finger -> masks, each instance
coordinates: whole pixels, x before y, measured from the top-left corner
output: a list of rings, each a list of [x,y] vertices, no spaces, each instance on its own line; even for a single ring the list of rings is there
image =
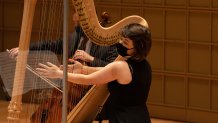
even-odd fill
[[[76,52],[82,52],[84,50],[78,50],[80,49],[76,50]]]
[[[78,51],[73,55],[76,56],[81,54],[82,53]]]
[[[77,59],[78,55],[74,55],[73,58],[75,61]]]
[[[10,57],[13,57],[12,50],[13,52],[13,49],[9,50],[7,49],[6,51],[8,52]]]
[[[73,62],[76,64],[81,63],[78,61]]]
[[[77,58],[81,59],[85,56],[81,54],[79,54],[75,56],[74,59],[79,59]]]
[[[16,57],[17,56],[19,51],[17,50],[16,50],[12,52],[13,57]]]
[[[45,69],[49,69],[49,67],[48,66],[41,63],[39,63],[39,66]]]
[[[14,48],[9,51],[12,55],[13,54],[19,51],[18,50],[17,48]]]
[[[36,71],[41,75],[45,74],[46,72],[47,74],[47,70],[43,68],[36,68]]]
[[[76,61],[72,59],[68,59],[69,62],[74,63]]]
[[[10,52],[11,53],[13,54],[17,51],[15,49],[11,49]]]
[[[51,63],[52,62],[47,62],[48,66],[53,67],[57,67],[57,66]]]
[[[14,48],[9,50],[7,49],[8,54],[9,53],[11,53],[14,49]]]
[[[77,59],[83,55],[79,54],[75,54],[73,58],[74,60]]]

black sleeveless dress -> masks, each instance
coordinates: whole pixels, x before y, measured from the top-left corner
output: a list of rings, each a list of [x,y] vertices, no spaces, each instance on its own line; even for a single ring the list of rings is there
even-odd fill
[[[151,69],[150,65],[147,61],[147,60],[140,61],[136,61],[132,59],[128,59],[127,62],[131,71],[132,75],[132,80],[130,84],[124,85],[120,84],[116,81],[111,82],[108,84],[108,88],[110,93],[109,102],[109,122],[112,123],[151,123],[149,113],[147,109],[146,103],[150,87],[151,81]]]

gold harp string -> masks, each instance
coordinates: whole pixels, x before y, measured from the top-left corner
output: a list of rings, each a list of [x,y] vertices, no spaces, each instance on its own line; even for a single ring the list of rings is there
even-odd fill
[[[44,32],[45,28],[44,30],[45,26],[45,22],[44,24],[45,20],[45,18],[46,14],[45,14],[47,10],[46,7],[45,0],[42,0],[41,4],[40,5],[42,4],[41,15],[40,22],[39,35],[39,41],[42,41],[42,39],[45,33]]]
[[[37,63],[41,62],[45,63],[48,61],[53,62],[49,57],[50,53],[50,49],[55,52],[56,52],[58,46],[56,45],[51,45],[49,44],[53,42],[49,42],[54,40],[52,36],[54,32],[54,21],[57,21],[57,23],[61,23],[62,22],[56,20],[58,20],[62,17],[59,16],[59,18],[54,18],[56,17],[54,11],[59,10],[54,6],[59,6],[63,5],[61,3],[63,2],[59,1],[59,3],[57,0],[53,1],[43,0],[43,3],[41,15],[42,15],[40,27],[41,36],[38,38],[40,39],[38,45],[38,47],[41,47],[40,44],[43,44],[43,41],[46,41],[46,45],[48,43],[46,46],[43,50],[44,51],[39,50],[38,53],[38,57],[42,57],[42,61],[35,62]],[[31,122],[41,122],[42,120],[46,122],[53,122],[51,123],[59,122],[60,110],[59,112],[60,107],[60,100],[58,101],[59,96],[62,94],[56,88],[52,89],[46,89],[47,88],[43,87],[44,85],[46,86],[48,85],[42,84],[42,87],[39,88],[46,88],[44,89],[42,89],[42,94],[43,98],[38,102],[39,104],[39,106],[35,113],[33,114]],[[60,34],[60,27],[57,34],[57,35]],[[55,104],[59,104],[59,105],[56,106]],[[60,11],[62,10],[62,7],[60,9]],[[61,13],[61,12],[57,12],[57,13]],[[49,98],[44,98],[47,97]]]
[[[48,15],[47,24],[48,25],[47,30],[47,38],[45,39],[50,40],[54,40],[52,36],[54,31],[53,32],[55,19],[54,16],[55,18],[55,13],[57,8],[56,7],[58,4],[57,0],[53,0],[53,1],[49,3],[48,11],[49,11]],[[61,1],[60,2],[61,4]]]
[[[57,39],[61,37],[62,37],[61,28],[62,30],[63,18],[63,6],[62,2],[63,4],[62,0],[61,1],[59,5],[58,3],[59,10],[57,15],[57,19],[59,19],[59,20],[56,26],[57,26],[56,29],[56,37],[55,38]]]

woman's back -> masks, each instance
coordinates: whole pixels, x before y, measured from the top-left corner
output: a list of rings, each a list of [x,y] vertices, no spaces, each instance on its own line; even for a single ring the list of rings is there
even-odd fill
[[[112,82],[108,84],[108,88],[111,94],[110,97],[110,115],[111,122],[116,122],[135,123],[141,123],[139,122],[146,123],[144,122],[149,123],[150,121],[149,114],[147,110],[146,103],[150,87],[151,81],[151,68],[148,62],[145,60],[139,62],[128,58],[127,62],[131,71],[132,75],[132,81],[128,84],[124,85],[120,84],[116,81]]]

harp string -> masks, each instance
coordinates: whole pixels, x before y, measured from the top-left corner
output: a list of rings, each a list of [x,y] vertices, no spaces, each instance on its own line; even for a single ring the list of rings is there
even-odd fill
[[[43,8],[45,11],[43,14],[44,19],[43,20],[42,25],[46,24],[45,28],[41,31],[43,32],[44,31],[45,36],[43,37],[39,37],[42,39],[39,41],[50,41],[54,40],[52,36],[54,33],[54,24],[55,20],[59,20],[58,22],[59,24],[57,30],[56,38],[60,38],[61,36],[61,30],[62,24],[61,26],[62,20],[62,11],[61,11],[63,7],[60,7],[59,9],[55,6],[62,6],[62,1],[59,1],[59,3],[57,0],[48,3],[47,1]],[[51,107],[52,104],[50,103],[61,103],[59,102],[58,102],[60,97],[62,93],[57,92],[55,89],[52,89],[50,93],[50,95],[48,99],[46,98],[41,102],[46,103],[41,107],[45,106],[43,110],[37,114],[40,115],[35,117],[40,119],[38,120],[42,120],[42,119],[46,121],[47,119],[42,115],[48,115],[48,111],[49,112],[52,112],[46,110],[52,110],[48,108],[53,108],[52,111],[53,116],[49,116],[48,122],[55,122],[59,121],[60,117],[56,117],[61,115],[60,114],[60,104],[55,106],[53,106]],[[54,61],[50,61],[47,57],[45,53],[44,55],[43,62],[44,63],[48,61],[52,62]],[[54,13],[56,10],[60,12],[57,13],[61,13],[58,18],[55,18]],[[49,49],[53,48],[52,45],[48,45],[45,49]],[[57,48],[60,47],[56,45],[55,47],[54,45],[54,52],[59,49]],[[47,95],[46,89],[44,94]],[[56,114],[57,116],[55,116],[53,115]],[[56,98],[58,99],[53,99]],[[45,114],[46,112],[47,114]],[[54,102],[55,101],[57,102]]]
[[[42,4],[41,13],[40,24],[39,29],[40,27],[39,34],[38,47],[40,47],[40,44],[44,42],[42,41],[47,41],[52,40],[52,38],[56,36],[56,37],[60,36],[61,32],[60,30],[61,25],[59,24],[62,22],[57,22],[59,23],[58,28],[59,29],[58,32],[60,33],[56,33],[54,36],[54,20],[62,20],[60,19],[59,19],[61,14],[59,14],[59,17],[54,18],[54,11],[58,10],[57,6],[61,6],[60,1],[58,4],[58,1],[52,1],[52,3],[49,2],[45,0],[42,0],[40,4],[41,6]],[[40,92],[36,91],[36,94],[33,90],[33,92],[31,96],[30,103],[34,104],[35,103],[40,105],[38,106],[33,106],[31,110],[35,110],[36,111],[40,109],[41,109],[41,103],[49,103],[54,96],[53,96],[51,91],[47,91],[50,90],[51,87],[47,87],[50,85],[46,84],[42,84],[36,87],[36,89],[40,88]],[[35,63],[34,66],[37,66],[39,62],[40,62],[44,63],[48,61],[53,62],[49,57],[50,51],[46,51],[37,50],[36,54],[36,58],[34,62]],[[33,120],[32,122],[35,122],[40,121],[43,119],[43,113],[45,112],[41,111],[43,112],[38,112],[33,116],[37,118],[36,119],[35,121]],[[37,85],[37,81],[38,83],[39,79],[38,77],[34,77],[34,85]],[[33,114],[29,113],[28,112],[28,110],[32,107],[28,108],[27,107],[27,114],[31,114],[29,117],[31,119]],[[51,45],[48,45],[44,48],[46,49],[50,49],[52,48]],[[55,52],[56,52],[57,46],[55,46],[55,49],[52,50]],[[56,121],[55,117],[52,118]],[[45,109],[47,108],[43,109],[41,110],[47,110]],[[49,97],[50,98],[45,98],[45,97]],[[48,57],[47,55],[48,53]]]
[[[61,30],[62,24],[61,26],[62,18],[62,11],[63,13],[62,7],[58,8],[54,7],[56,6],[60,6],[62,2],[52,1],[52,3],[48,5],[47,1],[43,0],[43,3],[46,3],[42,5],[41,15],[40,34],[38,43],[38,47],[40,47],[40,44],[44,41],[53,40],[53,36],[50,35],[54,33],[55,32],[53,32],[55,28],[57,28],[57,32],[55,38],[56,36],[56,39],[61,37]],[[31,102],[35,102],[33,101],[38,98],[37,103],[40,106],[35,109],[37,111],[34,113],[34,117],[35,121],[33,119],[32,122],[36,122],[41,120],[45,114],[49,116],[47,116],[48,118],[44,120],[47,122],[51,122],[55,123],[56,122],[60,122],[61,116],[60,105],[61,107],[61,99],[58,99],[62,97],[61,96],[56,90],[52,90],[51,93],[50,98],[44,98],[42,97],[47,97],[47,91],[46,89],[42,89],[40,95],[42,98],[37,97],[38,94],[33,93],[32,99]],[[78,103],[83,96],[85,92],[83,89],[83,86],[72,84],[69,88],[70,90],[68,95],[70,98],[68,106],[68,112],[70,112],[74,106]],[[49,50],[48,53],[45,53],[40,50],[37,53],[37,57],[41,58],[42,56],[42,59],[36,59],[36,63],[42,62],[45,63],[49,61],[53,63],[54,62],[50,60],[46,54],[49,54]],[[53,16],[56,14],[53,12],[57,10],[58,12],[59,19],[57,16]],[[48,46],[44,49],[50,49],[53,47],[50,45],[46,45]],[[58,49],[59,46],[56,45],[54,50],[55,53],[57,48]],[[42,84],[40,88],[45,88],[47,87],[42,87],[46,84]],[[52,21],[57,19],[61,21],[56,22]],[[58,23],[57,25],[59,26],[55,27],[53,25],[57,26],[53,23]],[[54,103],[58,104],[55,106],[52,104]],[[35,78],[37,84],[37,82],[38,78]],[[79,35],[80,37],[82,32],[80,32]],[[52,110],[52,113],[47,113],[47,112],[51,112]],[[42,111],[38,111],[39,109],[42,110]],[[43,112],[43,111],[47,111],[45,112]],[[53,98],[58,98],[56,99]],[[42,101],[42,106],[41,104]],[[44,110],[43,108],[44,105]]]

